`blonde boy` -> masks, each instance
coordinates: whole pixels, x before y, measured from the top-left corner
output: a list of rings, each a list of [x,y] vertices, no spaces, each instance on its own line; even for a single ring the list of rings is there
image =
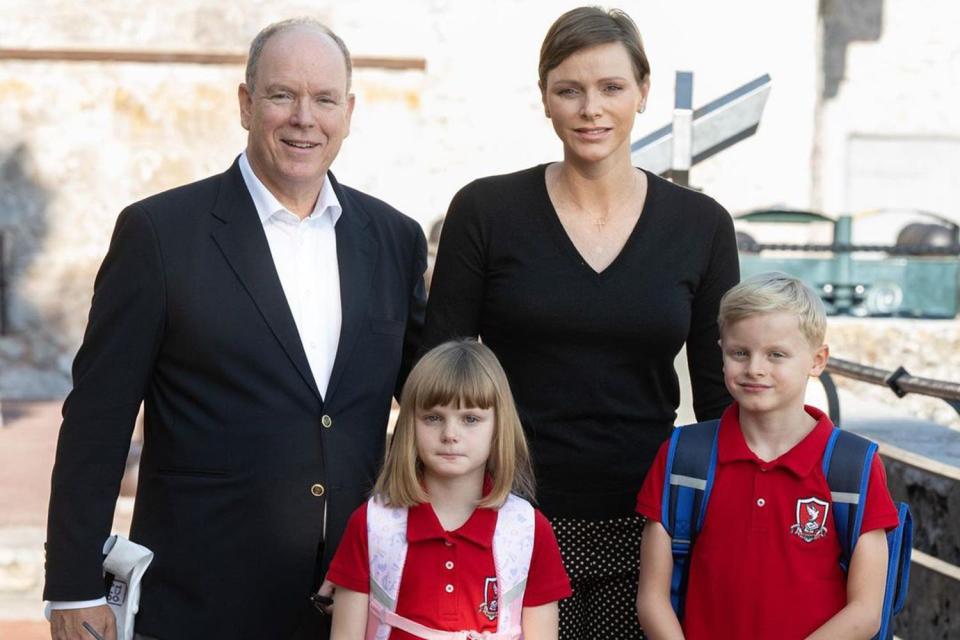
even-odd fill
[[[673,562],[670,537],[660,521],[667,448],[664,444],[638,496],[637,511],[647,517],[641,549],[641,567],[637,603],[639,618],[649,638],[808,638],[812,639],[871,638],[879,628],[887,560],[885,530],[897,526],[897,513],[887,489],[884,471],[878,458],[871,467],[863,527],[847,573],[839,566],[841,551],[830,512],[831,494],[820,465],[833,425],[825,413],[803,403],[807,381],[823,372],[830,351],[825,343],[826,317],[820,299],[798,279],[779,273],[757,275],[732,288],[720,302],[719,320],[725,384],[735,401],[722,415],[717,440],[717,463],[708,510],[691,555],[683,620],[678,620],[670,601]]]

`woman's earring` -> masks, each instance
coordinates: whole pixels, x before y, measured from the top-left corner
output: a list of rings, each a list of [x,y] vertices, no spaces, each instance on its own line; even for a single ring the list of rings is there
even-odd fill
[[[645,112],[645,103],[641,105],[638,111],[638,113],[642,114],[643,113]]]

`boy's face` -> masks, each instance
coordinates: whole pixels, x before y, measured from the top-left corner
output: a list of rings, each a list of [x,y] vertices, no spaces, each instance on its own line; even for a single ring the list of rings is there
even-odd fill
[[[751,316],[725,326],[720,342],[723,355],[725,385],[743,411],[754,413],[788,412],[802,409],[807,381],[810,376],[819,376],[828,360],[828,349],[826,345],[813,346],[801,332],[797,316],[787,311]]]

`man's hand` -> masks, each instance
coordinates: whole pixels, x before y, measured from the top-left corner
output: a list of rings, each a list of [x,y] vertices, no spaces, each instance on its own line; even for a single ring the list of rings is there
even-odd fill
[[[52,640],[94,640],[95,636],[83,626],[84,621],[105,640],[117,640],[116,631],[116,621],[113,613],[108,605],[102,605],[94,607],[50,611],[51,636]]]
[[[317,595],[327,597],[332,599],[335,592],[335,584],[326,579],[325,578],[317,592]],[[334,604],[330,604],[322,607],[323,612],[328,615],[332,615]]]

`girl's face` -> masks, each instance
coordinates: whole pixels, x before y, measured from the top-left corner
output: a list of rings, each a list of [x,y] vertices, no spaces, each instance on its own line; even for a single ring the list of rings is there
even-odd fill
[[[418,458],[423,464],[425,476],[435,479],[452,479],[475,476],[482,482],[493,439],[496,417],[494,408],[483,409],[472,407],[461,407],[456,401],[443,406],[435,406],[430,409],[416,412],[415,420],[416,443]]]

